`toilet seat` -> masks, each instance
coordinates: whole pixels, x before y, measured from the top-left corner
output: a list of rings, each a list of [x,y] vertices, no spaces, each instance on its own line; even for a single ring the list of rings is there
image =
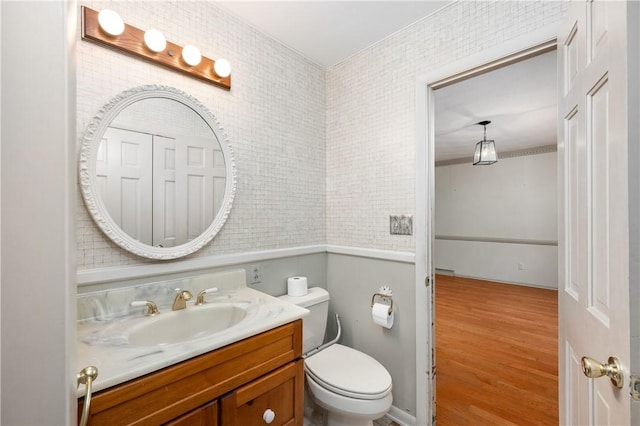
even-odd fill
[[[331,391],[346,397],[371,400],[383,398],[391,392],[392,380],[387,370],[376,360],[368,355],[348,347],[339,344],[335,344],[305,359],[305,370],[318,384]]]

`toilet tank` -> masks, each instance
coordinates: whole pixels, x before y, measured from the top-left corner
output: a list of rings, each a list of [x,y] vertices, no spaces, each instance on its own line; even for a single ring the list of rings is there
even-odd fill
[[[311,313],[303,318],[303,354],[312,349],[321,345],[324,340],[328,314],[329,298],[329,293],[325,290],[319,287],[313,287],[308,289],[307,295],[297,297],[285,295],[279,297],[279,299],[289,302],[308,309]]]

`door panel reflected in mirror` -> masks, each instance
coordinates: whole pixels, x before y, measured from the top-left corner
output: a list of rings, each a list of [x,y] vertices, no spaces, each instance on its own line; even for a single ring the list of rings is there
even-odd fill
[[[81,152],[80,172],[84,198],[89,210],[99,227],[120,246],[145,257],[164,259],[171,259],[191,253],[212,239],[225,221],[231,206],[235,189],[235,169],[230,147],[214,116],[193,98],[172,88],[152,86],[126,92],[105,107],[105,116],[99,121],[96,130],[88,129]]]

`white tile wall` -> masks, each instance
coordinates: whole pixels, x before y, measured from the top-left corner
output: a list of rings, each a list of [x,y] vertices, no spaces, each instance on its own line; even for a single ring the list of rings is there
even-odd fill
[[[218,236],[207,246],[192,257],[301,246],[325,243],[325,137],[324,70],[215,6],[214,2],[190,1],[89,1],[80,2],[96,11],[108,7],[115,9],[127,23],[141,29],[154,27],[163,31],[167,39],[179,45],[192,43],[200,47],[203,55],[213,58],[226,57],[232,64],[232,88],[229,92],[169,70],[80,39],[77,34],[77,54],[78,142],[89,122],[104,104],[123,90],[146,84],[170,85],[191,94],[212,111],[228,134],[235,154],[238,174],[236,198],[229,219]],[[82,270],[149,262],[122,250],[103,236],[89,216],[78,191],[77,226],[78,268]]]
[[[229,135],[235,153],[238,172],[237,194],[229,220],[213,242],[192,257],[289,247],[322,243],[387,250],[414,251],[415,237],[389,235],[389,214],[415,214],[415,81],[418,76],[469,55],[560,20],[566,3],[557,1],[459,1],[325,71],[211,3],[168,1],[88,1],[82,3],[95,9],[112,6],[128,23],[140,28],[156,27],[165,32],[169,40],[180,45],[196,43],[207,57],[227,57],[233,66],[232,91],[228,92],[165,69],[79,39],[77,49],[78,138],[90,120],[115,94],[135,86],[147,84],[167,84],[191,94],[211,109]],[[87,214],[78,193],[78,269],[87,269],[147,262],[120,249],[102,235]]]
[[[328,70],[326,78],[327,128],[327,236],[328,244],[414,252],[415,237],[389,235],[389,214],[415,213],[415,86],[417,78],[447,64],[558,21],[563,15],[565,3],[553,1],[459,1],[363,51]]]

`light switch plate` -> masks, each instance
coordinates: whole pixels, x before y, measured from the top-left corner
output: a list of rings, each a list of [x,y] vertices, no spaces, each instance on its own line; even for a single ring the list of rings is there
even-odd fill
[[[412,215],[390,215],[390,235],[413,235],[413,230]]]

